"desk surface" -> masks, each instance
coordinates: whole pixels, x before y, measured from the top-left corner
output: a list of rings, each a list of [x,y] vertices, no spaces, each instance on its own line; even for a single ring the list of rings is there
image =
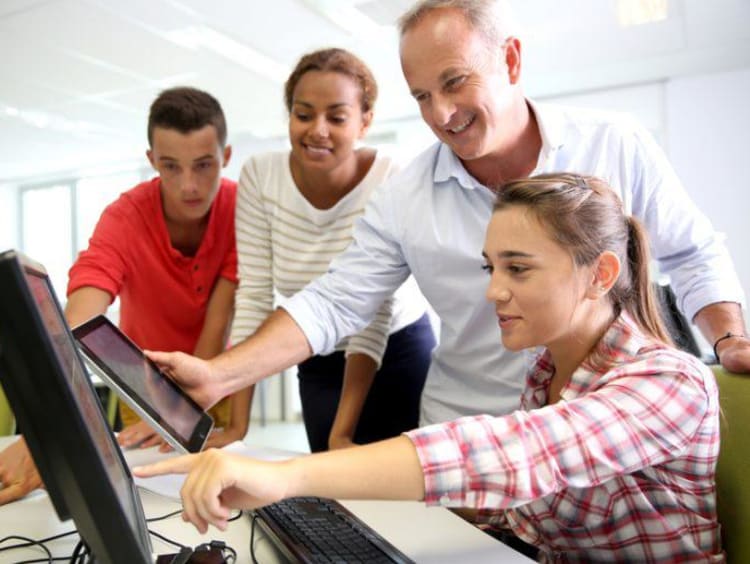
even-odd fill
[[[365,501],[342,501],[344,505],[408,556],[420,563],[474,563],[487,562],[521,564],[531,561],[465,522],[447,509],[427,506],[418,502]],[[55,514],[46,492],[38,491],[17,502],[0,507],[0,538],[10,535],[22,535],[36,540],[75,529],[72,521],[60,522]],[[245,515],[232,523],[225,533],[212,528],[204,537],[191,525],[182,522],[179,514],[166,520],[148,524],[150,529],[186,545],[194,546],[210,540],[223,540],[238,552],[238,563],[251,563],[249,550],[250,522]],[[146,518],[154,518],[180,509],[179,501],[139,487]],[[256,530],[255,553],[260,562],[279,562],[279,556],[260,530]],[[0,554],[0,564],[46,556],[39,548],[25,548]],[[47,544],[54,556],[70,556],[78,539],[76,534]],[[153,550],[160,554],[174,551],[174,547],[152,536]],[[11,437],[0,437],[0,450],[11,441]],[[277,451],[270,453],[272,458],[279,456]]]

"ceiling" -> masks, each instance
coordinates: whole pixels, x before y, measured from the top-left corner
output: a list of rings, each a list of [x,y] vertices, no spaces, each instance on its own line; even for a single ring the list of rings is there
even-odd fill
[[[95,0],[0,0],[0,103],[0,183],[37,180],[50,175],[74,174],[79,170],[141,158],[145,149],[145,125],[148,106],[159,91],[173,85],[193,85],[213,93],[222,103],[229,123],[230,141],[248,143],[285,136],[286,118],[281,95],[284,77],[301,54],[320,47],[341,46],[356,52],[373,68],[381,90],[374,131],[380,133],[417,114],[399,69],[397,36],[391,22],[413,2],[407,0]],[[524,82],[527,93],[542,97],[662,80],[671,76],[710,72],[750,66],[750,0],[513,0],[524,46]],[[668,10],[659,20],[632,26],[621,23],[622,9],[638,4]]]

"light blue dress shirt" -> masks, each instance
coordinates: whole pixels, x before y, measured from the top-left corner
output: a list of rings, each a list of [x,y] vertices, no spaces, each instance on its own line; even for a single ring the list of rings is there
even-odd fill
[[[327,354],[345,336],[357,332],[369,323],[383,299],[390,295],[411,273],[440,319],[440,343],[435,350],[422,399],[421,424],[435,423],[473,414],[504,414],[518,408],[526,370],[530,365],[530,355],[504,350],[493,304],[486,301],[487,274],[481,269],[485,233],[494,200],[494,193],[471,176],[448,146],[437,142],[376,191],[364,214],[355,225],[353,243],[331,265],[329,273],[312,282],[283,305],[305,333],[315,354]],[[726,249],[707,219],[690,200],[659,147],[645,130],[624,116],[529,103],[541,128],[543,146],[534,174],[563,171],[597,175],[607,180],[623,199],[627,211],[643,220],[651,237],[652,250],[662,272],[669,274],[680,306],[690,319],[703,306],[720,301],[743,302],[743,293]]]

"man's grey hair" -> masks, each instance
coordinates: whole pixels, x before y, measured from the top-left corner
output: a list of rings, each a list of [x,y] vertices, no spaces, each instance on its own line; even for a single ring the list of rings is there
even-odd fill
[[[515,35],[517,28],[510,8],[506,0],[419,0],[416,4],[399,18],[398,25],[400,36],[402,36],[415,26],[425,15],[437,9],[456,9],[461,13],[472,28],[481,34],[489,47],[497,46],[503,43],[508,36]]]

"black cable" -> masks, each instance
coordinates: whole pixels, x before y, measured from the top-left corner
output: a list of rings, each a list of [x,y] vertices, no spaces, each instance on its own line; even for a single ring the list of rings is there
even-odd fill
[[[75,547],[70,559],[71,564],[75,564],[81,559],[82,559],[85,554],[84,549],[86,546],[83,540],[79,540]],[[85,564],[84,560],[80,560],[80,561]]]
[[[14,545],[11,547],[0,548],[0,551],[9,550],[16,547],[27,546],[39,543],[45,543],[49,542],[68,536],[79,533],[77,530],[73,530],[67,532],[36,540],[25,537],[14,535],[7,536],[1,539],[0,540],[0,544],[1,544],[13,538],[28,541],[22,545]]]
[[[37,559],[18,561],[13,564],[26,564],[45,563],[62,561],[66,562],[70,562],[70,557],[66,556],[62,557],[57,557]]]
[[[149,534],[154,536],[165,542],[181,549],[185,548],[189,548],[168,538],[163,535],[152,530],[148,529]]]
[[[88,544],[84,543],[84,552],[82,553],[81,560],[83,564],[85,564],[90,561],[92,556],[93,558],[93,554]],[[90,558],[85,558],[88,557]]]
[[[178,515],[182,513],[182,509],[180,509],[166,514],[162,516],[150,518],[146,519],[146,522],[150,523],[160,521]]]
[[[154,536],[165,542],[181,549],[186,548],[191,548],[170,539],[163,535],[148,528],[148,533]],[[145,520],[150,523],[166,519],[182,513],[182,509],[168,513],[162,516],[148,519]],[[229,550],[234,560],[236,558],[236,552],[231,546],[224,545],[223,549]],[[238,511],[237,515],[227,520],[232,521],[239,519],[242,515],[242,511]],[[205,546],[210,546],[210,544],[206,542]]]
[[[51,551],[46,546],[43,540],[39,541],[26,537],[18,535],[9,535],[0,540],[0,544],[4,543],[10,540],[19,540],[24,541],[23,543],[0,548],[0,552],[5,551],[33,546],[38,546],[43,549],[47,556],[47,558],[34,561],[43,562],[53,562],[53,557]]]
[[[5,547],[0,547],[0,552],[2,552],[34,546],[38,546],[47,554],[47,558],[27,560],[18,562],[15,564],[28,564],[45,562],[68,561],[75,564],[77,558],[85,564],[85,557],[90,554],[90,549],[82,539],[77,544],[72,555],[63,557],[53,557],[51,551],[46,547],[45,543],[78,533],[78,531],[74,530],[37,540],[22,536],[16,535],[10,535],[0,539],[0,545],[10,540],[19,540],[25,542]],[[185,546],[170,539],[154,531],[148,530],[148,532],[165,542],[179,548],[185,548]],[[182,509],[157,517],[146,519],[148,523],[164,520],[182,513]],[[223,545],[221,549],[229,551],[233,563],[236,559],[237,553],[231,546]],[[242,511],[238,511],[237,515],[228,519],[228,522],[234,521],[238,519],[242,516]],[[254,528],[255,516],[253,519],[253,530]]]
[[[236,561],[237,553],[234,548],[233,548],[222,541],[214,541],[216,540],[210,542],[208,546],[213,549],[217,549],[220,550],[224,559],[226,564],[230,564]],[[229,552],[229,556],[225,556],[225,552]]]
[[[258,514],[254,512],[251,522],[251,526],[250,549],[250,553],[251,559],[253,564],[259,564],[255,556],[254,551],[254,537],[255,533],[256,521],[258,518]]]
[[[1,552],[33,546],[39,546],[47,554],[47,558],[26,560],[17,562],[16,564],[28,564],[42,562],[49,562],[64,561],[74,563],[77,556],[77,552],[80,550],[79,545],[84,544],[82,539],[76,546],[73,555],[62,557],[53,557],[50,550],[46,547],[46,543],[68,536],[70,536],[78,533],[78,531],[74,530],[37,540],[26,537],[16,535],[6,536],[0,540],[0,544],[4,543],[12,539],[22,540],[26,542],[4,547],[0,547]],[[84,545],[85,551],[81,554],[84,557],[89,554],[88,546]]]
[[[237,553],[235,549],[224,542],[225,541],[212,540],[212,541],[198,545],[193,550],[195,554],[199,554],[204,551],[219,551],[225,564],[231,564],[236,561]],[[228,551],[229,555],[226,554]]]

